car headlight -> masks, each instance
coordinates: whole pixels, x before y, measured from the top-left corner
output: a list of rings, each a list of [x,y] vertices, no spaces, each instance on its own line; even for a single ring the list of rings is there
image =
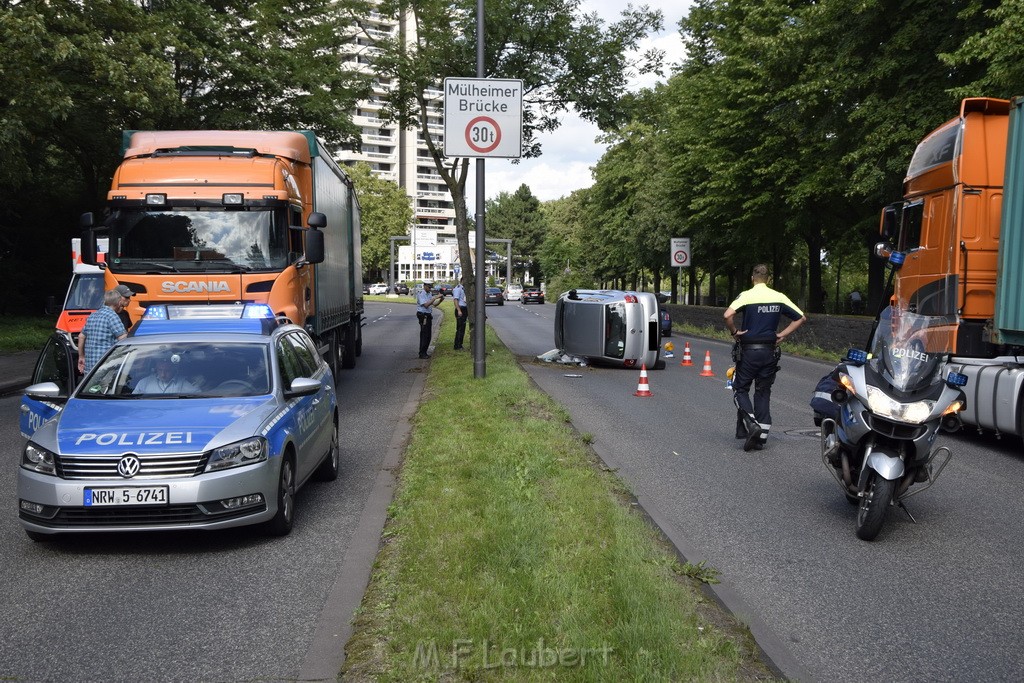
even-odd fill
[[[56,456],[51,452],[29,441],[23,451],[21,466],[26,469],[43,474],[55,475],[55,466]]]
[[[253,437],[248,439],[217,448],[211,452],[204,472],[212,472],[257,463],[267,460],[268,445],[264,437]]]
[[[869,409],[877,415],[912,424],[920,424],[926,420],[933,410],[934,401],[921,401],[910,403],[902,403],[894,400],[877,388],[869,386],[867,400]]]

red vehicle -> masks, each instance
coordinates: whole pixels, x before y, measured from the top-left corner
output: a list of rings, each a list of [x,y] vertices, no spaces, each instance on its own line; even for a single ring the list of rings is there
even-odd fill
[[[527,287],[522,290],[521,297],[521,303],[524,305],[528,303],[534,303],[545,304],[545,296],[543,291],[537,287]]]

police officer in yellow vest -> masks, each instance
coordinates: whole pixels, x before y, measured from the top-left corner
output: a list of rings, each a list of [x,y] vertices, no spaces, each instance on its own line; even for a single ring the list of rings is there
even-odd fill
[[[742,292],[730,305],[724,313],[725,325],[737,342],[740,355],[733,380],[734,400],[737,410],[736,437],[744,440],[744,450],[761,449],[766,442],[771,425],[770,402],[771,388],[776,376],[780,354],[779,344],[806,321],[804,314],[786,295],[768,287],[768,266],[759,263],[752,270],[752,287]],[[792,321],[780,332],[776,331],[782,315]],[[735,324],[734,316],[739,312],[743,312],[743,330]],[[754,387],[753,403],[749,394],[752,383]]]

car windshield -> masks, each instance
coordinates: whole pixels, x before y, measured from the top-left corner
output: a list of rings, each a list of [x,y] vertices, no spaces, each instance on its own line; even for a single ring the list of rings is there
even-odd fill
[[[266,344],[241,343],[174,342],[119,345],[86,377],[76,391],[76,398],[130,399],[147,398],[204,398],[230,396],[253,396],[269,394],[271,386]]]
[[[102,273],[87,273],[83,274],[74,274],[68,292],[64,307],[65,310],[97,310],[103,305],[104,283],[104,277]]]
[[[928,386],[941,374],[944,362],[953,349],[955,321],[945,316],[923,316],[895,307],[890,306],[881,313],[873,341],[869,365],[898,390],[911,391]]]

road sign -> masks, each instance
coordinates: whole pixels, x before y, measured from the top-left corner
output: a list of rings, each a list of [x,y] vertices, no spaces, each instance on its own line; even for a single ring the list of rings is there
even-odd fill
[[[444,117],[445,137],[444,152],[447,157],[515,158],[521,158],[522,138],[522,107],[523,81],[515,79],[456,78],[446,78],[444,82]]]
[[[670,248],[670,258],[672,266],[683,267],[690,265],[690,238],[672,238]]]

